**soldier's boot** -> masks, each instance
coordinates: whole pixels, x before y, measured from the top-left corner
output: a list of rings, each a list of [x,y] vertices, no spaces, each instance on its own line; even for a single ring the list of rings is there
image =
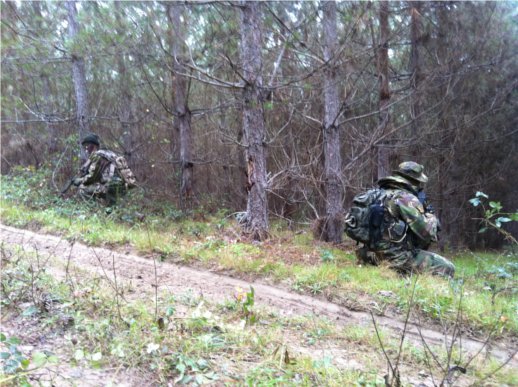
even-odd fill
[[[427,272],[435,275],[439,275],[447,277],[453,278],[455,271],[455,267],[452,262],[438,254],[429,251],[423,250],[417,250],[414,260],[414,265],[417,270],[423,272]]]
[[[379,264],[379,260],[375,253],[371,251],[370,251],[365,247],[363,247],[356,250],[355,253],[357,260],[357,264],[371,265],[378,266]]]

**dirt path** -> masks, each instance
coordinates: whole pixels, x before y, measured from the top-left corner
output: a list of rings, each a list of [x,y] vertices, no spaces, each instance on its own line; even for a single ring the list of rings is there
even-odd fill
[[[276,309],[280,315],[292,316],[303,315],[313,315],[330,319],[341,325],[360,325],[372,328],[372,320],[370,314],[350,310],[342,306],[258,282],[249,282],[210,272],[197,270],[187,267],[158,262],[133,255],[120,253],[102,248],[92,248],[79,243],[73,243],[55,236],[39,234],[6,226],[0,224],[0,241],[9,245],[17,245],[58,256],[65,264],[68,259],[76,265],[104,276],[113,277],[114,267],[117,279],[131,282],[137,294],[142,293],[152,294],[155,285],[173,292],[183,292],[190,289],[215,302],[231,299],[237,286],[246,290],[251,285],[255,288],[255,303]],[[445,336],[443,332],[428,328],[419,328],[414,324],[408,324],[407,340],[422,346],[422,336],[429,345],[445,345]],[[376,320],[378,325],[390,330],[397,336],[405,326],[402,322],[392,318],[377,316]],[[506,360],[514,350],[503,343],[492,343],[491,348],[491,355],[502,361]],[[484,342],[475,339],[463,337],[461,342],[463,351],[475,353],[481,350],[485,353]],[[518,367],[518,359],[515,355],[510,365]]]

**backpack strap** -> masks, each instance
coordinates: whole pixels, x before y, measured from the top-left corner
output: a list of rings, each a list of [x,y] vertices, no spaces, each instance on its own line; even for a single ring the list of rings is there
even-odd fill
[[[384,229],[385,207],[383,204],[382,200],[377,200],[372,204],[370,205],[369,214],[369,248],[374,249],[380,240],[381,241]]]
[[[395,204],[395,200],[403,193],[406,191],[396,190],[388,190],[388,194],[386,200],[386,204],[387,212],[390,218],[389,223],[387,229],[389,241],[393,243],[400,244],[408,244],[408,226],[400,217],[398,208]]]

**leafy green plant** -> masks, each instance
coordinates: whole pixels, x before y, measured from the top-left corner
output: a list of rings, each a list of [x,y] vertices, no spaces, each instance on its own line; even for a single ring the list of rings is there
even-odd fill
[[[475,207],[481,206],[483,213],[483,218],[479,218],[482,224],[479,233],[483,233],[490,229],[498,231],[510,243],[513,250],[518,246],[518,242],[511,233],[502,228],[503,223],[518,221],[518,210],[513,213],[504,211],[500,202],[496,201],[490,201],[489,196],[482,192],[478,191],[474,197],[468,201]],[[495,299],[497,295],[506,292],[516,293],[518,286],[514,276],[517,270],[518,264],[515,262],[508,262],[506,266],[500,266],[494,265],[487,270],[484,277],[486,278],[484,289],[491,291],[491,305],[495,306]]]
[[[37,169],[32,166],[27,167],[15,167],[10,175],[2,176],[2,195],[8,200],[14,200],[30,206],[33,208],[43,208],[47,206],[52,206],[54,201],[59,200],[55,195],[52,195],[52,190],[47,182],[51,181],[51,171],[47,168],[41,168]]]
[[[4,348],[4,352],[0,352],[0,358],[3,362],[2,369],[5,374],[14,374],[20,371],[26,370],[30,364],[30,360],[25,357],[18,349],[18,345],[22,342],[18,338],[14,337],[7,337],[4,333],[0,333],[0,342]]]
[[[331,262],[335,260],[335,258],[332,252],[331,251],[326,249],[322,251],[320,256],[323,263],[324,262]]]
[[[0,353],[0,359],[2,363],[2,371],[5,377],[0,376],[0,386],[12,380],[12,382],[16,381],[17,385],[24,386],[30,386],[27,376],[31,373],[43,367],[48,364],[55,364],[58,362],[58,358],[54,355],[50,353],[34,352],[30,358],[26,356],[18,349],[18,345],[22,342],[16,337],[8,337],[4,333],[0,333],[0,346],[2,350]]]
[[[245,320],[247,325],[254,324],[256,321],[256,315],[253,308],[255,301],[255,290],[251,285],[250,291],[246,292],[239,288],[236,289],[237,291],[235,298],[240,306],[242,314]]]
[[[503,207],[499,201],[490,201],[488,195],[478,190],[474,198],[470,199],[469,202],[475,207],[481,206],[483,213],[483,218],[476,218],[482,222],[482,226],[479,230],[479,233],[483,233],[490,229],[494,229],[503,235],[506,240],[515,246],[518,245],[517,239],[512,236],[512,234],[502,228],[502,224],[514,221],[518,221],[518,211],[510,212],[503,211]]]
[[[99,368],[101,365],[101,361],[103,357],[102,352],[97,352],[91,353],[82,349],[77,349],[74,353],[74,360],[79,363],[80,362],[85,360],[88,361],[93,368]]]
[[[491,292],[491,304],[494,308],[496,297],[500,294],[507,293],[516,294],[518,291],[518,284],[515,276],[517,270],[513,270],[514,266],[514,262],[510,262],[504,266],[493,266],[485,272],[484,290]]]
[[[175,353],[168,358],[168,361],[171,367],[178,375],[174,381],[174,383],[184,385],[191,384],[200,385],[209,383],[213,383],[219,379],[218,374],[210,370],[209,362],[203,358],[195,359],[187,356],[181,353]]]

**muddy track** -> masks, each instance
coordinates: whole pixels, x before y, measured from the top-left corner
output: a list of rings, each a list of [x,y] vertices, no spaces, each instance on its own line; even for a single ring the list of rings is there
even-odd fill
[[[18,245],[24,248],[52,255],[66,263],[68,259],[76,265],[90,271],[97,272],[102,276],[113,277],[114,267],[117,279],[130,282],[137,293],[151,293],[156,283],[160,288],[179,293],[190,289],[215,302],[231,299],[237,286],[247,290],[251,284],[254,288],[256,304],[273,308],[281,315],[292,316],[302,316],[313,315],[330,319],[341,325],[360,325],[373,329],[372,319],[369,313],[350,310],[337,304],[312,297],[291,292],[286,289],[265,284],[259,281],[249,282],[214,273],[168,263],[163,263],[133,255],[116,252],[108,249],[91,247],[78,243],[73,243],[58,237],[0,225],[0,241],[8,245]],[[442,332],[429,328],[419,328],[414,322],[407,325],[406,339],[421,346],[423,338],[428,345],[447,345],[445,341],[451,339]],[[461,341],[456,343],[457,348],[461,345],[462,350],[472,354],[482,351],[487,356],[487,348],[482,341],[471,338],[462,337]],[[376,316],[376,321],[379,326],[389,330],[398,337],[404,328],[404,322],[393,318]],[[516,349],[510,347],[510,343],[493,343],[490,347],[491,355],[502,361],[506,361]],[[516,354],[511,361],[511,366],[518,366],[518,358]]]

